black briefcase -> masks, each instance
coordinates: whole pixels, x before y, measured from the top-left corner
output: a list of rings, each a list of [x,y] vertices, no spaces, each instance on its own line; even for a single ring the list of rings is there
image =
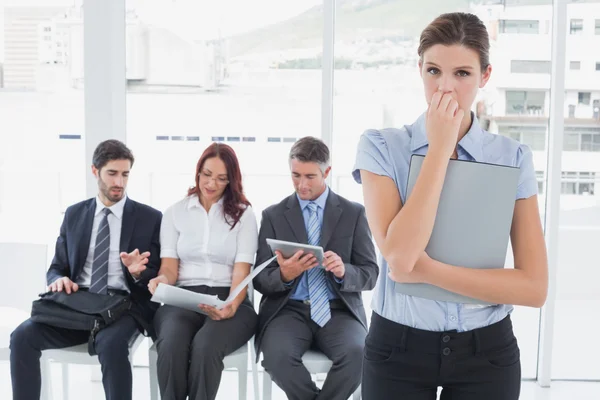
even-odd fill
[[[91,293],[87,291],[80,290],[69,294],[63,291],[59,292],[48,292],[40,294],[40,298],[32,303],[31,320],[35,322],[42,323],[52,326],[76,330],[89,331],[88,350],[89,355],[95,355],[95,337],[100,330],[116,321],[131,310],[132,305],[130,295],[112,294],[101,294]]]

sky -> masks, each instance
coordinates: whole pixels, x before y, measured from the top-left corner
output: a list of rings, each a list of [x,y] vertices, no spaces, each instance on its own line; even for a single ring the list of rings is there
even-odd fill
[[[169,29],[193,39],[204,39],[216,37],[219,33],[223,36],[229,36],[245,32],[288,19],[301,13],[316,5],[321,4],[323,0],[175,0],[127,0],[127,9],[134,9],[143,21]],[[3,7],[8,6],[63,6],[82,5],[84,0],[0,0],[0,63],[4,58],[4,16]]]

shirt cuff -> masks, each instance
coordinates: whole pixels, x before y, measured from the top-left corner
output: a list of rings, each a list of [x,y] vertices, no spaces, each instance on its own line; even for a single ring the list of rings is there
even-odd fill
[[[342,284],[344,280],[342,277],[342,279],[338,279],[335,275],[334,278],[334,279],[338,284]]]
[[[293,281],[287,282],[283,282],[283,283],[286,287],[290,287],[293,286],[293,285],[295,281],[295,279],[291,280]]]
[[[245,263],[254,264],[254,260],[255,256],[254,254],[249,254],[239,253],[241,254],[237,254],[235,258],[234,263],[238,263],[242,262]]]
[[[160,257],[163,258],[179,258],[176,250],[166,249],[161,249],[160,253]]]

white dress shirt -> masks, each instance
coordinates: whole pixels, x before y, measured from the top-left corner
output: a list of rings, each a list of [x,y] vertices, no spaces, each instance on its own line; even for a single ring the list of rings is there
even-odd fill
[[[120,201],[110,207],[111,212],[108,216],[108,222],[110,233],[110,240],[108,270],[108,287],[111,289],[116,289],[129,291],[123,271],[120,256],[120,240],[124,207],[127,197],[125,196]],[[83,269],[76,282],[81,287],[89,287],[91,283],[92,268],[98,228],[103,216],[102,210],[106,207],[97,196],[96,199],[96,206],[89,247],[85,263]]]
[[[258,244],[258,231],[256,219],[252,209],[249,205],[233,229],[225,220],[223,210],[223,198],[213,205],[207,213],[196,195],[192,195],[185,198],[171,206],[165,211],[162,222],[160,235],[161,249],[161,258],[179,258],[179,271],[176,286],[190,286],[205,285],[213,287],[231,287],[233,267],[235,263],[241,262],[253,264]]]

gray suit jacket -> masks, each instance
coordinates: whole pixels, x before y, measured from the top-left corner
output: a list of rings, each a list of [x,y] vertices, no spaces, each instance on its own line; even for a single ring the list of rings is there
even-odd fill
[[[327,251],[331,250],[340,256],[345,265],[345,274],[342,285],[336,282],[332,273],[328,272],[325,277],[331,282],[337,294],[352,314],[366,329],[367,326],[361,291],[374,289],[379,271],[374,247],[363,206],[349,201],[330,190],[324,210],[323,223],[320,245]],[[301,208],[295,193],[279,203],[264,210],[259,235],[259,242],[255,265],[259,265],[273,255],[266,242],[267,238],[303,243],[308,243],[307,234]],[[255,342],[258,357],[260,350],[260,344],[265,328],[283,307],[300,280],[296,279],[291,287],[285,285],[281,278],[279,265],[275,260],[253,279],[254,288],[263,294],[260,304],[258,330]]]

